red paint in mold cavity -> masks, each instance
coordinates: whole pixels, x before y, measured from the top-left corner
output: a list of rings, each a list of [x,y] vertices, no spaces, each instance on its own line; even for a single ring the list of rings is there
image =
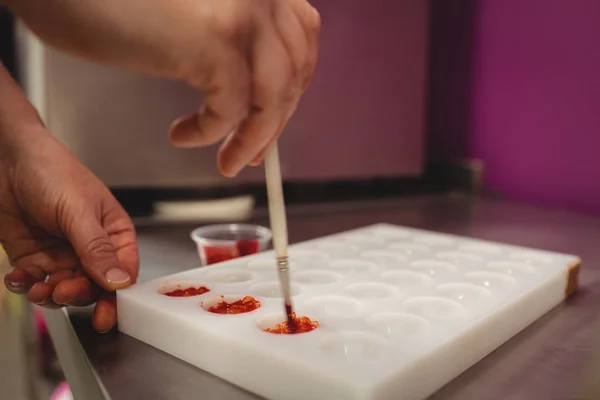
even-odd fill
[[[319,321],[312,321],[309,317],[303,316],[298,318],[294,312],[292,315],[293,325],[291,325],[286,321],[279,324],[272,328],[265,329],[265,332],[276,334],[296,334],[309,332],[315,330],[319,325]]]
[[[239,300],[229,303],[225,301],[223,296],[221,295],[222,301],[208,308],[207,311],[218,314],[240,314],[250,312],[256,310],[261,306],[260,302],[251,296],[247,296]]]
[[[167,292],[163,294],[170,297],[189,297],[201,295],[210,291],[207,287],[201,286],[199,287],[193,287],[182,289],[182,288]]]

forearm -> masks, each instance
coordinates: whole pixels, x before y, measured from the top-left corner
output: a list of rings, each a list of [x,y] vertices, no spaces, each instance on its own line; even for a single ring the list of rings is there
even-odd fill
[[[169,12],[174,7],[165,7],[171,0],[102,0],[98,1],[86,0],[0,0],[36,34],[44,42],[51,46],[89,60],[129,69],[138,70],[157,75],[172,74],[172,68],[167,57],[156,57],[155,48],[169,48],[159,41],[169,42]]]
[[[29,102],[24,94],[4,66],[0,62],[0,159],[8,157],[17,149],[21,147],[20,144],[35,139],[35,136],[40,134],[45,131],[43,124],[36,110]]]

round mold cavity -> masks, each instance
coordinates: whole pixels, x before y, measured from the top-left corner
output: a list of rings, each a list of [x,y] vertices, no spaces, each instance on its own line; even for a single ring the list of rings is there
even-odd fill
[[[322,252],[318,251],[303,249],[291,249],[289,253],[290,263],[298,263],[313,267],[325,263],[330,259],[329,255]]]
[[[248,264],[248,268],[252,270],[259,271],[269,271],[276,272],[277,270],[277,263],[275,260],[271,259],[257,259],[250,261]]]
[[[210,292],[212,290],[212,286],[199,281],[177,281],[173,282],[166,283],[160,286],[157,292],[167,297],[177,298],[181,298],[198,297]],[[176,295],[172,292],[179,291],[184,291],[187,289],[196,289],[197,294],[190,293],[184,294]],[[205,292],[203,288],[207,290]]]
[[[459,249],[463,251],[468,252],[487,255],[493,255],[501,253],[501,248],[498,246],[482,243],[468,243],[460,246]]]
[[[437,235],[419,235],[412,240],[416,243],[419,243],[432,246],[448,246],[453,244],[455,242],[451,239],[443,236]]]
[[[287,320],[286,316],[282,313],[277,313],[266,315],[256,319],[256,324],[257,328],[266,333],[272,333],[267,331],[267,329],[273,329],[278,325],[286,322]],[[306,334],[318,329],[320,325],[317,319],[307,315],[307,316],[311,321],[316,323],[317,325],[313,330],[306,332],[301,332],[298,334]],[[302,315],[298,317],[303,317]]]
[[[294,282],[302,284],[315,285],[321,285],[332,284],[338,281],[340,278],[339,274],[331,271],[317,270],[307,270],[301,272],[295,273],[292,278]]]
[[[447,283],[438,286],[436,289],[437,293],[443,296],[460,302],[464,304],[468,303],[473,304],[477,304],[479,301],[487,299],[491,294],[490,290],[481,286],[469,283]]]
[[[373,262],[384,268],[392,268],[400,266],[406,263],[407,257],[389,251],[381,250],[369,250],[369,251],[362,252],[360,256]]]
[[[500,288],[512,285],[516,282],[515,278],[509,275],[502,273],[497,272],[479,271],[473,271],[475,272],[470,272],[465,275],[465,278],[471,282],[478,284],[491,289]]]
[[[487,265],[488,268],[494,270],[505,273],[509,275],[522,274],[531,274],[535,272],[535,268],[529,264],[505,261],[495,261],[497,262],[492,262]]]
[[[221,283],[239,283],[248,282],[254,279],[254,274],[251,272],[243,270],[237,270],[224,268],[217,271],[212,271],[206,274],[206,278],[211,281]]]
[[[320,316],[339,318],[349,318],[356,317],[360,312],[363,304],[356,300],[347,297],[331,295],[332,296],[325,296],[315,297],[305,301],[304,305],[316,314]]]
[[[553,262],[553,259],[549,256],[532,252],[514,252],[509,255],[510,259],[515,261],[527,263],[541,263],[548,264]]]
[[[442,260],[446,260],[451,261],[457,263],[475,263],[485,261],[482,257],[477,255],[465,252],[455,251],[445,251],[437,254],[437,257]]]
[[[344,239],[348,242],[353,244],[365,246],[370,246],[368,245],[375,246],[380,245],[385,242],[383,239],[375,236],[363,234],[352,234],[344,237]]]
[[[424,272],[432,276],[442,273],[447,272],[456,272],[458,269],[456,265],[452,263],[446,261],[432,260],[418,260],[420,261],[415,261],[410,264],[410,268]]]
[[[331,262],[330,265],[331,268],[338,271],[342,273],[366,273],[374,270],[377,266],[375,263],[367,261],[362,260],[350,259],[344,259]]]
[[[343,331],[345,332],[333,333],[328,335],[319,342],[319,347],[324,354],[332,357],[355,362],[366,361],[374,359],[382,355],[387,347],[387,343],[377,335],[358,331]]]
[[[405,289],[425,285],[433,281],[432,280],[431,277],[423,273],[413,271],[403,270],[401,271],[391,271],[383,273],[380,277],[390,284],[391,284],[400,289]]]
[[[369,233],[377,237],[385,239],[395,239],[399,240],[408,238],[412,235],[408,232],[400,229],[388,227],[379,227],[370,231]]]
[[[238,295],[224,295],[220,296],[214,296],[205,300],[201,304],[201,308],[209,313],[213,312],[208,310],[214,306],[215,306],[224,301],[230,304],[243,299],[248,296]],[[258,307],[249,311],[238,313],[233,313],[229,314],[225,313],[214,313],[214,315],[241,315],[253,312],[259,309],[262,306],[259,301]]]
[[[407,256],[416,256],[426,254],[432,251],[430,247],[424,244],[416,243],[400,242],[390,244],[389,248],[391,251]]]
[[[370,330],[383,336],[386,336],[390,338],[402,338],[426,333],[430,329],[430,324],[426,319],[412,314],[391,312],[385,312],[372,315],[365,319],[365,323]]]
[[[355,283],[347,286],[345,290],[346,290],[347,294],[353,297],[363,299],[379,299],[391,297],[400,293],[397,288],[391,285],[381,283],[369,282],[366,283]]]
[[[251,293],[257,296],[265,297],[270,298],[282,298],[281,288],[281,284],[277,281],[278,282],[267,282],[254,285],[250,289]],[[296,285],[292,284],[290,287],[290,292],[291,296],[297,296],[300,292],[300,288]]]
[[[415,297],[406,300],[403,304],[406,311],[413,314],[426,318],[433,319],[449,319],[462,316],[464,309],[458,302],[443,298],[435,297]]]
[[[356,252],[359,251],[359,247],[353,244],[343,242],[339,241],[324,241],[317,244],[318,249],[337,256],[347,256]]]

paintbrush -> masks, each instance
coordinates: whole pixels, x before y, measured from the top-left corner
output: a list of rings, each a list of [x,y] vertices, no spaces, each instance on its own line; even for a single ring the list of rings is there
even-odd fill
[[[273,241],[277,262],[278,272],[288,325],[291,331],[294,327],[293,308],[291,300],[289,273],[288,246],[288,240],[287,221],[283,191],[280,164],[277,143],[267,153],[265,159],[265,170],[268,200],[268,204],[270,223],[272,231]]]

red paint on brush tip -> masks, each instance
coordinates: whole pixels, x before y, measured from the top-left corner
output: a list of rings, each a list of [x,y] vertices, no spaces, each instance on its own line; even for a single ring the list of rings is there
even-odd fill
[[[293,322],[293,327],[287,321],[279,324],[272,328],[265,329],[265,332],[276,334],[296,334],[309,332],[315,330],[319,326],[319,322],[311,320],[310,318],[305,316],[297,317],[295,313],[292,313],[291,318]]]

